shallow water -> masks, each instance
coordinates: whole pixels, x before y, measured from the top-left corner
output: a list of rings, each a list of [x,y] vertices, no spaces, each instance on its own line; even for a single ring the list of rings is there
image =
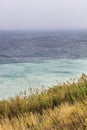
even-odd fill
[[[43,85],[47,88],[53,85],[55,85],[59,83],[63,82],[72,78],[79,78],[83,72],[84,73],[87,74],[87,60],[85,59],[57,59],[55,60],[46,60],[33,63],[21,63],[5,64],[1,64],[0,67],[0,98],[7,98],[9,96],[14,96],[14,95],[19,93],[20,90],[24,90],[30,88],[28,87],[37,88],[41,88],[42,84]]]

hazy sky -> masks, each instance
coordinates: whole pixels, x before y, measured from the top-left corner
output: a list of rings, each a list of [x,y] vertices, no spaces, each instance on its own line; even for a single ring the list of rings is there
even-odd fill
[[[56,29],[87,29],[87,0],[0,0],[0,30],[5,29],[18,29],[18,30],[22,29],[22,30],[26,29],[30,30],[35,29]]]

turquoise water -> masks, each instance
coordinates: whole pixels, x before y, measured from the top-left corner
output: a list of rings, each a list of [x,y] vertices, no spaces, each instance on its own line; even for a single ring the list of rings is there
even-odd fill
[[[83,73],[87,74],[87,59],[58,59],[52,60],[52,59],[50,60],[39,60],[41,61],[36,60],[37,62],[19,63],[1,64],[0,65],[0,98],[6,98],[11,96],[15,96],[17,94],[22,90],[28,89],[29,87],[36,88],[41,88],[42,84],[43,85],[47,88],[52,86],[53,85],[57,85],[55,84],[61,83],[72,78],[76,78],[78,79],[81,75]]]

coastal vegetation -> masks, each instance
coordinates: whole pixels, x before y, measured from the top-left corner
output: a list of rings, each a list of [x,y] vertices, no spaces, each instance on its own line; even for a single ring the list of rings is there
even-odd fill
[[[81,78],[77,81],[71,80],[68,82],[61,84],[63,85],[58,85],[51,87],[47,90],[42,86],[42,90],[41,91],[37,89],[36,89],[35,93],[32,89],[33,88],[29,88],[29,90],[22,92],[17,96],[9,98],[10,99],[4,100],[4,99],[0,101],[0,130],[87,130],[87,76],[84,74],[82,74]]]

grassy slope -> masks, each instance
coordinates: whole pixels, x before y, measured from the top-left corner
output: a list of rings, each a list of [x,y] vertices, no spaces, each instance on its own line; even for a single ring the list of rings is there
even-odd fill
[[[55,86],[46,91],[44,89],[40,94],[37,90],[36,93],[37,94],[32,94],[32,91],[30,87],[30,91],[31,95],[30,96],[26,96],[26,92],[25,92],[19,96],[14,97],[16,98],[11,98],[8,100],[4,100],[0,101],[0,122],[1,126],[0,130],[28,130],[26,129],[33,130],[78,130],[86,130],[87,126],[87,76],[83,74],[81,78],[79,79],[78,83],[74,83],[74,81],[71,83],[68,82],[63,84],[64,85],[56,86]]]

